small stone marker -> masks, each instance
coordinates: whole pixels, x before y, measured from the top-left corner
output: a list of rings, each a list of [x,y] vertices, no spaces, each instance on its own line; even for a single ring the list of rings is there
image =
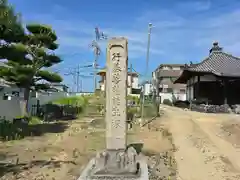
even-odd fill
[[[83,172],[78,180],[93,180],[102,179],[106,180],[110,179],[125,180],[131,179],[142,180],[148,180],[148,170],[147,165],[144,160],[140,158],[136,151],[133,147],[126,148],[127,114],[127,83],[128,61],[128,44],[127,39],[123,38],[113,38],[108,42],[107,53],[107,62],[106,85],[106,114],[105,118],[106,122],[106,150],[102,152],[97,154],[97,156],[91,160]]]

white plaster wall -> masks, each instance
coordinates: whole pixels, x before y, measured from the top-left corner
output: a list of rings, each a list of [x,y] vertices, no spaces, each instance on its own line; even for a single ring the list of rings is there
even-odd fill
[[[45,93],[37,92],[36,98],[40,100],[40,101],[41,106],[43,104],[49,103],[48,102],[56,100],[61,98],[69,96],[68,95],[68,93],[64,92],[59,92]]]
[[[166,70],[170,70],[172,68],[165,66],[160,69]]]
[[[185,101],[186,99],[186,94],[174,93],[175,94],[169,93],[159,93],[159,94],[161,97],[161,102],[162,104],[164,99],[169,99],[172,103],[173,98],[173,94],[177,100]]]
[[[128,75],[128,80],[127,78],[128,86],[130,86],[132,85],[132,80],[131,75]]]
[[[15,100],[0,100],[0,120],[3,119],[9,120],[13,120],[15,118],[19,118],[24,116],[24,105],[25,105],[24,101],[20,101],[17,99],[13,99]]]
[[[129,86],[127,89],[127,95],[130,95],[132,92],[132,90]]]
[[[138,78],[139,77],[133,77],[132,88],[137,89],[138,89],[138,83],[139,85]]]
[[[145,84],[144,87],[144,93],[145,95],[149,95],[151,93],[152,89],[152,85],[150,84]]]
[[[172,70],[181,70],[181,68],[179,67],[172,67]]]
[[[152,74],[153,80],[156,80],[156,73],[158,72],[154,71]]]

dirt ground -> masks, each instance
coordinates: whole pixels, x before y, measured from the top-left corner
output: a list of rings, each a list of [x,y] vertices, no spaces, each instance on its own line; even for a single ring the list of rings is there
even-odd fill
[[[128,130],[128,143],[143,143],[142,153],[147,156],[149,170],[150,180],[177,180],[240,180],[240,116],[234,115],[221,115],[207,114],[187,111],[177,108],[165,106],[161,106],[161,110],[164,114],[159,118],[151,122],[149,128],[147,126],[142,128],[138,125],[134,125],[132,130]],[[69,179],[75,180],[80,174],[82,170],[91,157],[95,156],[97,151],[104,149],[105,145],[105,132],[102,119],[90,124],[89,119],[74,120],[66,123],[67,127],[64,132],[56,133],[48,133],[42,136],[36,137],[29,137],[22,140],[4,142],[0,142],[0,180],[24,179],[33,180],[62,180]]]
[[[25,179],[32,180],[61,180],[70,179],[74,180],[78,178],[84,167],[91,158],[96,155],[97,151],[104,149],[105,145],[105,131],[103,123],[103,120],[96,120],[95,123],[89,123],[90,119],[75,120],[70,122],[64,122],[67,126],[66,131],[59,133],[48,133],[39,137],[31,137],[20,140],[5,142],[0,142],[0,180],[10,180],[17,179],[21,180]],[[148,159],[151,179],[165,179],[169,176],[173,176],[176,174],[174,167],[168,167],[167,164],[172,163],[172,154],[167,154],[167,151],[171,150],[172,147],[169,134],[162,128],[160,118],[152,123],[151,131],[146,127],[142,128],[138,125],[134,125],[134,128],[128,132],[128,139],[129,143],[144,143],[143,153],[149,157]],[[158,173],[161,168],[161,174]]]
[[[165,113],[162,118],[162,121],[172,134],[174,144],[177,150],[174,154],[177,166],[177,178],[185,180],[240,180],[240,140],[240,116],[231,114],[227,115],[223,114],[209,114],[187,111],[177,108],[165,106],[161,106]]]

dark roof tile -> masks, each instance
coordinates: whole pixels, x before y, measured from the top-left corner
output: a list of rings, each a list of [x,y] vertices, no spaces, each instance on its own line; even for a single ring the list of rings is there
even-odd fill
[[[229,54],[219,51],[217,52],[213,52],[210,56],[194,67],[187,68],[187,70],[197,72],[201,72],[212,73],[219,76],[240,76],[240,58],[235,57]]]

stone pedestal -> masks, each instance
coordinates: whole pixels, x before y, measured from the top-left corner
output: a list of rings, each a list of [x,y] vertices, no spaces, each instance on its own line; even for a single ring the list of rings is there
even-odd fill
[[[146,161],[141,157],[140,157],[135,154],[131,154],[133,153],[132,149],[129,151],[110,151],[112,150],[105,151],[101,153],[90,161],[82,173],[78,180],[97,180],[101,179],[106,180],[148,180],[148,169]]]
[[[136,158],[137,158],[137,154],[134,148],[130,147],[127,151],[123,150],[107,150],[99,154],[96,158],[95,164],[95,168],[93,170],[93,174],[98,176],[99,175],[107,175],[105,174],[112,175],[123,175],[121,174],[135,176],[139,174],[139,165]]]

